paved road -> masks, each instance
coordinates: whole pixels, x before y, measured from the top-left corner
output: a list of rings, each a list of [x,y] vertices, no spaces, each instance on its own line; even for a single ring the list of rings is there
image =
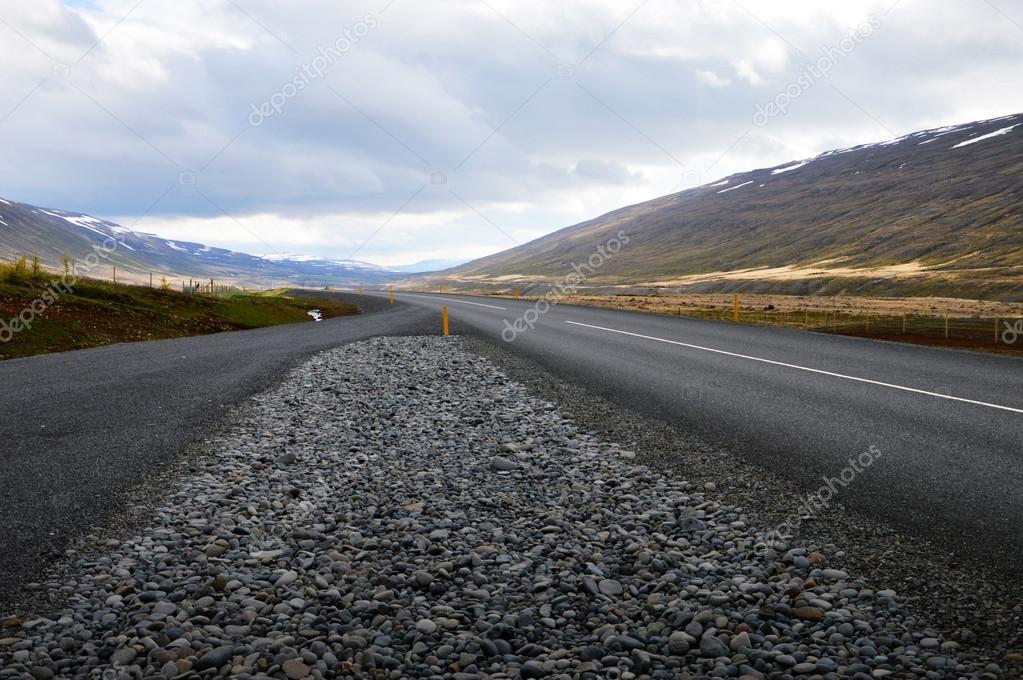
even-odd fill
[[[1023,566],[1023,460],[1023,360],[797,332],[559,305],[508,345],[556,374],[616,402],[693,431],[768,468],[818,487],[820,475],[838,476],[851,458],[876,445],[883,457],[839,493],[843,503],[937,541],[951,550],[975,553],[1018,574]],[[450,307],[454,330],[499,339],[506,326],[534,306],[530,302],[454,296],[400,294],[393,308],[379,295],[379,312],[326,322],[178,340],[126,345],[0,363],[0,504],[0,600],[86,526],[116,509],[118,498],[220,422],[224,413],[312,352],[374,335],[439,331],[441,305]]]
[[[0,362],[0,582],[0,604],[14,593],[14,586],[34,577],[52,555],[61,553],[82,530],[116,510],[122,495],[165,467],[174,456],[222,422],[225,413],[312,353],[369,336],[425,332],[428,311],[405,306],[392,308],[378,300],[354,300],[369,313],[321,322],[165,341],[129,344]]]
[[[882,457],[838,492],[837,501],[934,541],[954,552],[967,552],[1023,578],[1023,360],[796,331],[565,305],[555,307],[507,346],[532,358],[553,373],[615,402],[698,433],[709,441],[740,453],[757,464],[819,489],[822,476],[838,477],[854,457],[874,446]],[[455,330],[496,338],[533,306],[532,302],[462,296],[399,294],[399,301],[438,312],[441,305],[449,306]]]

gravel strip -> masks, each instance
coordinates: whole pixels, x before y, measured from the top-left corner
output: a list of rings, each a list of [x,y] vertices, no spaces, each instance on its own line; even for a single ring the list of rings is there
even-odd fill
[[[587,433],[452,338],[380,338],[321,354],[293,372],[284,384],[260,397],[154,514],[148,528],[125,541],[110,541],[103,554],[78,562],[73,579],[48,585],[68,596],[66,609],[52,618],[0,622],[0,677],[138,677],[425,678],[703,678],[998,678],[1001,670],[972,658],[910,616],[899,596],[831,566],[827,554],[779,541],[765,544],[747,516],[696,487],[635,463],[635,454]]]
[[[896,590],[918,619],[925,620],[945,639],[961,644],[963,650],[985,659],[1007,662],[1014,673],[1006,677],[1023,677],[1023,579],[994,560],[970,560],[950,550],[947,545],[936,545],[846,507],[842,495],[832,500],[831,506],[803,519],[796,531],[800,544],[828,555],[830,563],[879,586]],[[466,337],[463,342],[467,350],[486,358],[532,394],[557,405],[562,414],[569,415],[579,427],[637,452],[637,461],[673,478],[680,478],[699,485],[714,484],[716,500],[742,509],[763,526],[774,527],[798,514],[806,496],[820,488],[821,479],[811,477],[808,481],[781,476],[745,460],[741,452],[707,442],[674,424],[645,415],[627,404],[607,401],[573,384],[553,377],[552,373],[504,345],[477,337]]]

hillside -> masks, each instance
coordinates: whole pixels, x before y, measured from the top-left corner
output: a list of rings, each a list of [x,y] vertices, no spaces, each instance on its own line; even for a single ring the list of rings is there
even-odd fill
[[[923,131],[886,142],[827,152],[815,157],[730,176],[713,183],[618,210],[501,253],[443,272],[447,282],[484,288],[537,287],[562,279],[620,230],[631,240],[618,256],[609,259],[585,284],[597,288],[678,290],[689,292],[744,291],[800,293],[919,294],[1023,300],[1023,113],[996,119]]]
[[[313,291],[293,294],[231,295],[212,297],[187,294],[168,289],[107,283],[94,280],[80,280],[69,293],[58,285],[53,275],[20,271],[15,267],[0,264],[0,360],[129,342],[183,337],[296,323],[356,314],[357,308],[331,296]],[[54,301],[39,313],[33,312],[33,306],[52,297]]]
[[[10,261],[22,255],[38,256],[46,268],[62,270],[62,257],[68,256],[80,261],[113,238],[118,245],[103,264],[104,271],[88,274],[102,278],[109,276],[111,267],[116,266],[123,280],[147,281],[150,273],[174,279],[215,279],[255,287],[272,287],[281,285],[338,286],[380,283],[398,278],[399,274],[367,263],[291,255],[274,255],[263,257],[187,242],[175,241],[131,230],[114,223],[79,213],[44,208],[0,199],[0,260]]]

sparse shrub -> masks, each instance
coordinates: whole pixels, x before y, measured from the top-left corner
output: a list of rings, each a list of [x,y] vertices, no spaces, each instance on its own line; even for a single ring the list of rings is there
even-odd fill
[[[33,278],[42,278],[42,269],[40,259],[38,256],[34,255],[31,261],[31,269]]]

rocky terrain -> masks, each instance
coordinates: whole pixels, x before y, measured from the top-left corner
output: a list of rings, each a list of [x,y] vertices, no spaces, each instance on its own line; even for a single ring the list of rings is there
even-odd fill
[[[636,463],[635,454],[586,432],[453,338],[382,338],[323,353],[294,371],[283,384],[257,398],[169,493],[138,534],[108,541],[38,589],[61,597],[66,605],[52,616],[0,619],[0,678],[108,677],[455,678],[998,678],[1005,671],[999,664],[967,654],[914,617],[898,593],[831,566],[827,550],[768,535],[743,512],[718,501],[713,485],[693,485]]]

